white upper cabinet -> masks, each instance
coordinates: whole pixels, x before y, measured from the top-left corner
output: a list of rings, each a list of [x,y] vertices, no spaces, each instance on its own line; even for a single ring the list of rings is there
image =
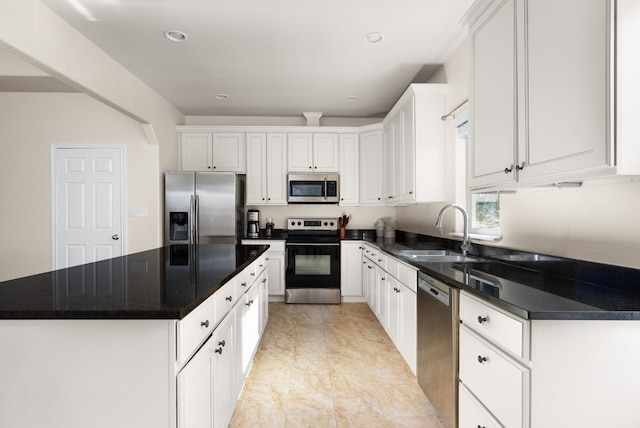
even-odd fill
[[[626,21],[630,16],[638,16],[639,3],[628,0],[615,2],[611,0],[495,0],[470,26],[470,115],[469,186],[473,189],[497,189],[531,185],[546,185],[626,174],[631,175],[640,173],[640,148],[624,131],[639,113],[638,103],[629,101],[640,96],[640,88],[627,73],[637,74],[640,70],[640,62],[630,46],[640,35],[637,25]]]
[[[287,205],[286,185],[286,153],[287,139],[285,133],[247,133],[247,165],[246,188],[246,205]]]
[[[382,130],[366,131],[360,134],[359,157],[360,163],[359,180],[360,186],[359,191],[360,201],[360,205],[383,205],[383,165],[382,161],[383,157],[382,136]]]
[[[338,155],[338,133],[288,133],[288,168],[289,172],[339,172]]]
[[[468,177],[470,187],[492,184],[513,182],[515,175],[505,171],[513,168],[515,163],[515,145],[517,137],[516,108],[515,0],[497,1],[478,21],[470,30],[470,60],[469,64],[470,86],[470,143],[468,149]]]
[[[446,84],[411,84],[384,120],[385,184],[384,200],[387,205],[402,205],[445,200],[446,188],[445,154],[446,146],[445,126],[440,117],[446,112]]]
[[[359,155],[359,141],[358,134],[340,134],[339,138],[340,162],[340,200],[339,205],[345,206],[348,205],[359,205],[360,200],[359,195],[359,166],[360,162]]]
[[[195,132],[181,131],[181,170],[186,171],[213,171],[234,172],[245,173],[245,141],[243,132]]]

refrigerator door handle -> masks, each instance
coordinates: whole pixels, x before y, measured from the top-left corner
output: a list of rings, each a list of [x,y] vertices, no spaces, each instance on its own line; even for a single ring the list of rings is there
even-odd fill
[[[195,228],[195,232],[194,236],[193,243],[198,244],[199,238],[199,195],[195,195],[194,224]]]
[[[195,210],[195,204],[194,195],[190,196],[189,218],[189,243],[193,243],[194,241],[194,232]]]

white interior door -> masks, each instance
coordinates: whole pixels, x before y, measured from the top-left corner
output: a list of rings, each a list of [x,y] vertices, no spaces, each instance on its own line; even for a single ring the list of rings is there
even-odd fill
[[[54,164],[54,269],[59,269],[106,259],[123,255],[123,147],[99,148],[79,147],[77,148],[56,148]]]

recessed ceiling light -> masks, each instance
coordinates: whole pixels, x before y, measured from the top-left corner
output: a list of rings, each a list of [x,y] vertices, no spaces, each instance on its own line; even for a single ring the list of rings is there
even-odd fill
[[[380,33],[376,32],[372,32],[372,33],[365,34],[363,37],[363,41],[368,44],[377,44],[382,43],[384,39],[384,35]]]
[[[359,100],[358,96],[347,96],[346,99],[346,101],[351,102],[355,102]]]
[[[226,100],[230,97],[226,94],[220,93],[216,94],[215,93],[214,98],[215,98],[219,100]]]
[[[172,41],[177,42],[183,42],[187,40],[188,38],[187,34],[181,31],[177,30],[168,30],[163,33],[165,38]]]

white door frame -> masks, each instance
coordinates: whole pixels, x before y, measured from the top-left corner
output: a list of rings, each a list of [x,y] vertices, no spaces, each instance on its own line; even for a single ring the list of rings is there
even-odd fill
[[[122,251],[122,255],[126,255],[128,231],[125,214],[127,211],[126,200],[127,202],[126,187],[126,168],[127,164],[126,153],[126,145],[122,144],[117,144],[107,145],[103,144],[99,145],[83,144],[54,144],[51,145],[51,223],[52,243],[51,262],[52,269],[55,269],[56,263],[57,239],[56,226],[57,228],[56,207],[57,196],[55,179],[57,152],[60,149],[80,149],[84,150],[101,149],[116,149],[120,151],[121,158],[120,190],[122,199],[120,217],[122,228],[121,241]]]

